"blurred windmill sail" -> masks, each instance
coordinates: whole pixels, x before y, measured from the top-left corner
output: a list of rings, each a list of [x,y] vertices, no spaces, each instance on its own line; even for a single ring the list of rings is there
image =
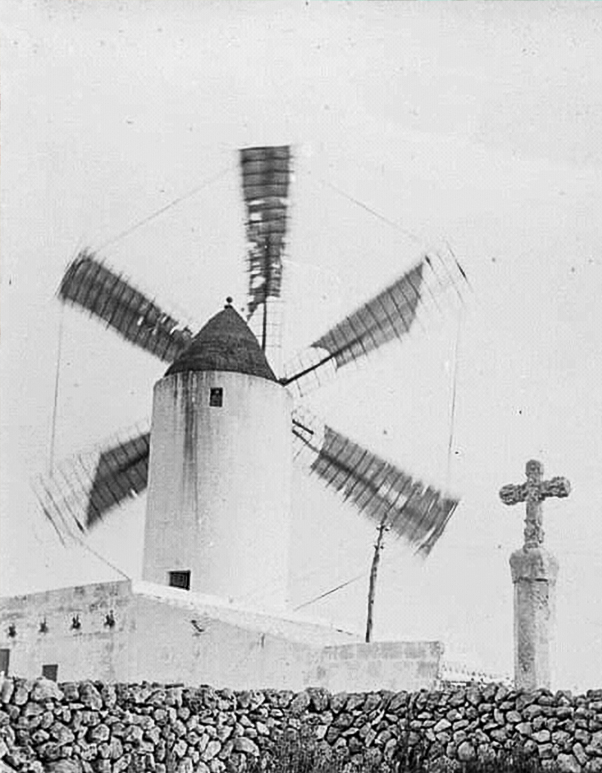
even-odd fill
[[[241,148],[240,157],[243,196],[246,210],[246,235],[248,247],[247,255],[249,280],[247,308],[249,324],[265,351],[277,356],[280,344],[281,303],[283,270],[282,256],[284,252],[287,226],[287,212],[291,171],[291,150],[289,146]]]
[[[150,433],[148,429],[138,427],[122,440],[114,440],[105,446],[77,456],[54,468],[49,475],[40,477],[34,481],[34,489],[45,516],[49,519],[63,543],[77,541],[95,526],[114,508],[128,498],[141,494],[147,488]]]
[[[298,461],[305,460],[310,470],[379,525],[383,524],[427,555],[441,534],[459,502],[422,483],[327,426],[308,417],[298,408],[293,417],[293,430]],[[405,338],[432,311],[438,312],[447,298],[461,299],[461,289],[468,279],[450,249],[447,253],[429,252],[393,283],[313,342],[286,370],[281,382],[303,395],[343,367],[356,362],[394,340]],[[280,319],[283,288],[283,257],[286,241],[292,157],[290,146],[244,148],[239,153],[246,218],[248,285],[248,323],[277,370],[281,335]],[[148,476],[149,432],[144,428],[54,468],[50,476],[37,481],[38,495],[44,511],[63,540],[80,539],[122,501],[145,490]],[[173,362],[194,338],[191,327],[180,323],[121,275],[107,267],[92,251],[82,250],[68,268],[58,291],[59,299],[86,310],[131,343],[167,362]]]
[[[282,384],[293,386],[301,396],[320,385],[340,368],[358,360],[390,342],[408,335],[416,324],[421,324],[421,318],[435,310],[439,312],[444,295],[449,295],[454,301],[461,300],[460,286],[466,282],[466,274],[452,254],[437,253],[426,255],[398,279],[316,340],[290,363],[285,366]]]
[[[326,425],[321,426],[317,419],[308,417],[308,412],[294,413],[293,428],[295,455],[309,463],[309,471],[317,475],[378,526],[385,520],[388,528],[397,536],[403,538],[423,556],[428,555],[444,530],[459,502],[456,498],[445,496],[435,489],[425,484]]]
[[[123,276],[110,270],[89,251],[83,250],[69,266],[59,287],[58,295],[61,300],[82,307],[92,315],[104,321],[128,341],[167,362],[173,361],[192,339],[192,330],[180,324],[145,295],[126,281]]]

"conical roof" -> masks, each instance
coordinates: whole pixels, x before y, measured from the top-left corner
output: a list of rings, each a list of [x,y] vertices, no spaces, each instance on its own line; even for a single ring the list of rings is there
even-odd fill
[[[175,360],[164,375],[169,375],[180,372],[203,371],[230,371],[257,376],[273,381],[277,380],[255,336],[243,319],[232,306],[229,305],[209,320],[193,339],[189,345]]]

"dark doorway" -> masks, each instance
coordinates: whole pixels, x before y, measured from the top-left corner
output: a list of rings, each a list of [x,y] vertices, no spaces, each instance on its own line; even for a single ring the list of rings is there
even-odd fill
[[[58,664],[44,664],[42,667],[42,676],[50,680],[57,681],[58,673]]]

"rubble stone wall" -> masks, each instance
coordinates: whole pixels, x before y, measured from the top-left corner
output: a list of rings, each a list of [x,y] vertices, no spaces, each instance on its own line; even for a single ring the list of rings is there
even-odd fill
[[[237,691],[201,687],[107,684],[92,681],[59,684],[42,678],[34,681],[5,677],[0,688],[0,769],[26,771],[84,772],[153,771],[157,773],[219,773],[236,770],[286,737],[312,737],[355,763],[391,761],[405,749],[422,749],[428,756],[458,763],[490,758],[518,746],[569,773],[602,773],[602,690],[590,690],[584,695],[539,690],[531,693],[518,692],[497,684],[450,687],[439,691],[347,693],[332,694],[318,687],[300,692],[268,690]]]

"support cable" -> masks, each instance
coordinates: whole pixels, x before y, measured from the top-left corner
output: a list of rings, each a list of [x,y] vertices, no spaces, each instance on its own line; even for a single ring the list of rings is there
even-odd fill
[[[346,192],[326,179],[319,177],[318,180],[323,184],[330,188],[340,195],[383,222],[398,230],[414,242],[424,246],[425,242],[415,233],[410,230],[405,228],[395,221],[389,218],[350,194]]]
[[[103,563],[123,577],[128,580],[132,579],[130,576],[93,548],[80,536],[72,532],[70,536],[75,542],[93,555]],[[49,519],[56,532],[64,548],[65,546],[65,541],[56,525],[50,517]],[[35,535],[37,540],[42,544],[39,536]]]
[[[187,192],[177,197],[162,207],[141,219],[129,227],[103,243],[98,249],[100,251],[128,236],[133,232],[183,201],[192,197],[208,186],[216,182],[226,175],[233,167],[230,164],[218,173]]]
[[[369,569],[355,576],[311,599],[293,608],[293,611],[297,611],[318,601],[332,594],[365,577],[369,573]]]
[[[454,360],[452,376],[452,390],[450,407],[449,426],[449,435],[447,453],[446,487],[449,491],[452,452],[455,428],[455,420],[457,397],[458,367],[459,359],[459,349],[461,333],[462,317],[462,310],[460,309],[458,315],[458,320],[454,353]]]
[[[132,579],[129,575],[119,568],[114,564],[88,545],[83,539],[77,537],[77,540],[82,547],[87,550],[98,559],[103,563],[119,574],[123,577],[128,580]]]
[[[317,179],[324,185],[332,189],[341,196],[388,225],[399,231],[416,244],[420,245],[424,249],[427,254],[432,249],[424,239],[414,232],[402,226],[397,222],[391,219],[372,207],[348,193],[324,178],[318,177]],[[474,293],[472,286],[464,269],[457,258],[448,241],[443,240],[452,257],[456,266],[469,288]],[[307,174],[311,177],[311,172]]]
[[[370,575],[371,568],[368,568],[362,572],[318,595],[293,608],[293,612],[308,606],[341,590],[353,583],[365,578]],[[393,562],[397,560],[397,556],[391,556],[387,559],[385,558],[380,564],[380,569],[384,566],[390,567]]]
[[[64,328],[64,306],[61,306],[60,318],[59,323],[58,340],[54,387],[53,406],[51,425],[51,434],[49,452],[49,472],[52,473],[54,465],[56,430],[58,407],[58,400],[60,384],[61,361],[62,355],[62,347]]]

